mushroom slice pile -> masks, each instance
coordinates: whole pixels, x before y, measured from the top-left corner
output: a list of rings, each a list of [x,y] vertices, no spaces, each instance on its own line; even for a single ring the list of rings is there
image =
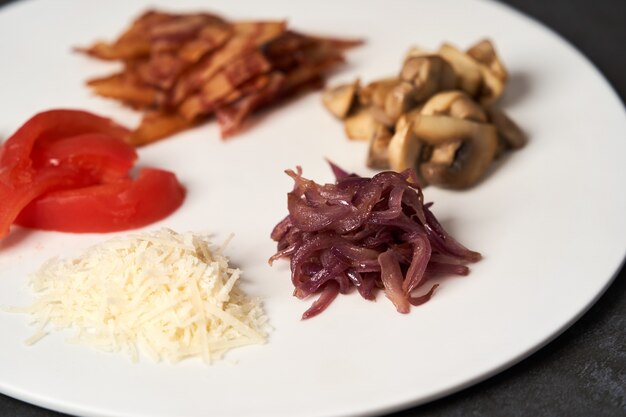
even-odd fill
[[[323,99],[324,104],[332,114],[344,121],[346,133],[350,139],[369,141],[367,166],[374,169],[392,169],[399,172],[414,167],[424,183],[455,189],[468,188],[475,184],[485,175],[493,160],[506,150],[521,148],[527,142],[524,133],[504,112],[494,106],[504,91],[509,74],[490,40],[482,40],[464,52],[450,43],[443,43],[436,53],[414,47],[408,51],[397,76],[377,80],[364,85],[358,81],[327,90]]]

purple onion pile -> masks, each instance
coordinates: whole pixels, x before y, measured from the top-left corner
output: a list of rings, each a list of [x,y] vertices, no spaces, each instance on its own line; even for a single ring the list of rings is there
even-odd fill
[[[339,293],[348,294],[355,287],[359,294],[367,300],[374,300],[379,289],[383,289],[385,294],[400,313],[409,313],[411,305],[421,305],[431,298],[438,284],[431,285],[426,292],[422,289],[431,278],[447,274],[466,275],[470,272],[465,263],[480,261],[481,255],[464,247],[446,232],[430,210],[432,203],[423,204],[423,194],[414,171],[410,169],[400,173],[389,171],[381,172],[370,178],[349,174],[331,163],[337,183],[321,185],[303,177],[301,168],[285,171],[295,182],[293,190],[288,195],[288,215],[274,227],[270,237],[277,242],[277,252],[270,258],[269,263],[280,258],[290,258],[292,281],[295,287],[294,296],[303,299],[318,293],[318,298],[303,315],[303,319],[311,318],[325,310]]]

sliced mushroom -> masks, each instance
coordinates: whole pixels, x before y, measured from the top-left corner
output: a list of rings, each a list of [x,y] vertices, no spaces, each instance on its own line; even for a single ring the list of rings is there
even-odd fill
[[[478,123],[472,121],[459,119],[448,116],[431,116],[419,114],[414,116],[408,121],[412,123],[412,130],[422,141],[430,145],[436,146],[453,141],[476,135],[482,131],[486,126],[492,126],[488,124]]]
[[[487,123],[487,117],[483,108],[477,103],[468,97],[465,99],[460,99],[453,102],[451,106],[450,113],[451,116],[462,119],[469,120],[481,123]]]
[[[483,79],[482,87],[478,99],[480,103],[486,106],[493,104],[503,93],[508,76],[505,66],[499,58],[492,43],[487,40],[483,40],[467,50],[468,55],[474,59],[479,64]]]
[[[464,92],[455,90],[446,92],[439,93],[430,98],[424,105],[420,114],[427,115],[445,115],[461,119],[472,120],[480,123],[484,123],[488,120],[485,112],[481,106],[473,100]]]
[[[493,125],[454,118],[447,116],[433,116],[417,115],[412,120],[412,130],[418,140],[434,147],[430,160],[422,163],[420,167],[420,173],[427,182],[448,188],[460,189],[467,188],[476,183],[486,172],[494,157],[498,143],[497,132]],[[441,157],[444,152],[449,155],[454,147],[453,143],[460,144],[454,152],[454,160],[450,163],[448,158]],[[437,155],[434,162],[433,156]],[[446,149],[437,149],[442,147]]]
[[[347,116],[355,101],[356,93],[359,86],[359,81],[357,78],[353,83],[339,86],[325,90],[322,96],[322,100],[324,105],[332,114],[341,119],[343,119]]]
[[[375,119],[368,108],[359,108],[355,113],[345,119],[344,126],[346,134],[350,139],[357,140],[362,140],[369,141],[375,134],[378,127],[383,125]]]
[[[487,122],[487,116],[482,107],[462,91],[455,90],[453,91],[448,91],[434,95],[425,103],[421,113],[427,116],[433,116],[438,115],[451,116],[460,119],[472,120],[476,122],[483,123]]]
[[[395,120],[390,117],[385,111],[384,109],[376,106],[370,106],[369,109],[374,119],[378,122],[390,128],[394,126]]]
[[[432,163],[449,165],[453,163],[455,158],[455,154],[462,144],[461,140],[445,143],[433,148],[429,160]]]
[[[359,102],[365,106],[374,105],[383,108],[386,94],[401,81],[396,77],[391,77],[372,82],[360,89],[358,93]]]
[[[412,108],[414,103],[413,98],[415,88],[412,83],[405,82],[401,82],[390,90],[385,99],[384,107],[385,113],[393,122],[393,125],[402,114],[406,112]]]
[[[412,46],[406,54],[405,57],[405,61],[410,58],[434,54],[430,51],[421,48],[416,46]]]
[[[395,131],[397,131],[403,129],[406,124],[416,116],[419,115],[422,110],[423,106],[421,105],[416,105],[416,106],[412,108],[412,109],[400,116],[396,122],[395,127]]]
[[[481,70],[483,77],[483,83],[479,94],[478,101],[485,106],[489,106],[496,102],[503,93],[504,91],[505,83],[506,82],[496,76],[485,66],[481,66]]]
[[[457,81],[454,70],[448,62],[438,55],[421,56],[411,57],[406,60],[400,72],[400,78],[404,81],[412,83],[415,87],[413,99],[418,102],[423,101],[440,91],[449,90],[455,88]]]
[[[397,130],[389,142],[388,151],[389,164],[392,170],[399,172],[401,172],[409,168],[415,168],[420,157],[422,146],[422,144],[413,132],[413,128],[412,123],[408,123],[401,129]]]
[[[421,114],[429,116],[438,115],[450,115],[450,108],[453,102],[460,97],[460,92],[456,91],[449,91],[445,92],[439,93],[433,96],[426,102],[422,108]]]
[[[449,62],[453,68],[458,78],[458,86],[472,97],[476,97],[479,94],[483,80],[483,76],[479,65],[474,59],[452,45],[447,43],[443,43],[439,50],[439,54]]]
[[[508,79],[508,74],[505,66],[497,54],[494,46],[492,42],[488,40],[482,40],[467,50],[467,54],[480,63],[486,66],[493,74],[504,82]]]
[[[511,119],[502,111],[491,106],[487,111],[490,122],[494,124],[498,132],[499,137],[502,139],[507,148],[518,149],[522,147],[526,144],[527,140],[526,136],[515,122]]]
[[[389,144],[392,137],[392,134],[390,130],[383,126],[378,126],[374,135],[370,141],[367,160],[367,167],[374,169],[389,169],[390,165],[389,163],[388,150]]]

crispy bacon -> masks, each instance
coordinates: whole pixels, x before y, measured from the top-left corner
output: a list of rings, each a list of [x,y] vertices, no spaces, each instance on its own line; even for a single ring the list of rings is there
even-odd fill
[[[280,73],[277,72],[270,74],[268,83],[264,88],[250,93],[234,103],[220,107],[216,112],[216,116],[220,127],[221,133],[223,138],[227,138],[234,134],[242,125],[245,118],[256,109],[262,105],[273,100],[280,92],[285,82],[285,76]]]
[[[186,77],[180,80],[174,89],[172,99],[173,104],[179,104],[188,96],[197,91],[217,73],[225,66],[245,52],[258,47],[279,35],[285,30],[286,22],[243,22],[234,24],[234,29],[235,33],[223,47],[203,59],[195,69]]]
[[[196,94],[189,97],[181,105],[181,113],[188,120],[194,120],[200,115],[213,112],[218,102],[225,97],[236,91],[240,85],[254,77],[266,73],[271,67],[269,63],[260,52],[254,50],[231,61],[219,72],[203,85],[201,91]]]
[[[156,89],[142,82],[133,72],[128,71],[109,76],[88,81],[88,85],[93,89],[95,93],[101,96],[109,98],[117,99],[134,108],[151,108],[157,105],[159,92]]]
[[[98,42],[89,48],[77,49],[99,59],[110,60],[129,60],[149,56],[152,48],[151,34],[153,28],[160,24],[167,22],[176,17],[173,15],[153,10],[149,10],[137,18],[128,30],[126,30],[114,43]]]
[[[344,61],[343,50],[359,45],[362,41],[311,36],[288,29],[285,21],[229,21],[211,13],[173,14],[152,10],[140,16],[118,39],[111,43],[99,42],[81,51],[96,58],[123,61],[124,67],[122,72],[106,77],[91,80],[87,83],[98,95],[119,100],[132,107],[149,111],[131,138],[132,143],[138,146],[149,143],[194,125],[213,114],[219,122],[223,138],[228,137],[241,130],[246,118],[256,110],[303,91],[321,87],[326,73]]]
[[[204,56],[211,52],[220,48],[228,41],[233,34],[233,27],[229,24],[217,24],[219,25],[206,26],[199,32],[197,38],[193,39],[185,44],[180,50],[179,53],[180,58],[189,63],[196,63]]]
[[[128,143],[134,146],[140,146],[153,142],[182,131],[194,125],[176,113],[164,113],[158,112],[150,112],[146,113],[137,129],[135,129],[127,139]]]

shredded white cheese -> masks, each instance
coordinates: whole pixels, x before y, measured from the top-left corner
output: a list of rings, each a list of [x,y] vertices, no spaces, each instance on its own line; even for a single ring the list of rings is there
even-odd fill
[[[222,253],[224,247],[213,251],[208,238],[190,233],[180,234],[168,229],[114,239],[88,249],[81,257],[66,260],[52,259],[30,278],[32,286],[37,295],[35,303],[20,311],[32,314],[37,330],[27,343],[35,343],[45,336],[49,327],[76,329],[76,335],[69,341],[89,345],[105,351],[124,351],[136,362],[140,351],[156,361],[176,362],[189,357],[200,357],[207,363],[221,358],[226,351],[236,347],[265,343],[267,335],[267,319],[258,300],[249,298],[236,285],[242,271],[228,267],[228,260]]]

